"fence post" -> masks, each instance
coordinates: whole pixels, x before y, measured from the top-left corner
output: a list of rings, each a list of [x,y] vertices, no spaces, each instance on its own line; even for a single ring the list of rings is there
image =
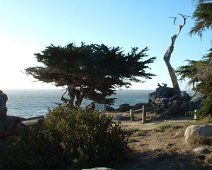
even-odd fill
[[[130,116],[132,122],[134,119],[134,113],[132,109],[130,109]]]
[[[146,121],[146,110],[145,105],[143,105],[142,112],[142,123],[143,125]]]

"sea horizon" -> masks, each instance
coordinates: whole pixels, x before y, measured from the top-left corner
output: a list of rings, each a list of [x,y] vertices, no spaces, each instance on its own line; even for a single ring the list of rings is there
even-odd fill
[[[0,90],[3,90],[1,91],[6,90],[62,90],[66,88],[59,87],[57,88],[0,88]],[[153,89],[144,89],[130,88],[124,88],[122,89],[116,89],[116,91],[121,90],[154,90],[157,88]]]
[[[50,109],[57,107],[58,105],[64,103],[60,100],[62,95],[63,93],[64,95],[65,87],[64,89],[60,88],[56,89],[4,89],[3,91],[8,97],[7,107],[8,109],[8,115],[14,116],[18,116],[26,118],[41,116],[45,115],[48,111]],[[126,104],[126,103],[132,106],[137,104],[140,103],[147,103],[148,101],[148,94],[155,90],[147,90],[125,89],[118,89],[115,95],[109,96],[116,98],[115,103],[111,106],[116,109],[117,108],[122,104]],[[89,100],[84,99],[81,106],[84,107],[92,102]],[[67,93],[64,97],[68,98]]]
[[[18,116],[26,118],[41,116],[45,115],[48,111],[48,110],[59,106],[57,105],[64,103],[60,100],[65,91],[65,88],[49,88],[47,89],[6,89],[2,90],[8,97],[7,107],[8,109],[8,115],[14,116]],[[111,95],[110,97],[115,98],[115,103],[110,106],[115,109],[119,108],[119,105],[124,104],[128,104],[132,106],[133,106],[139,103],[148,103],[149,99],[149,93],[150,93],[156,90],[146,89],[148,90],[140,89],[118,89],[114,92],[116,93],[115,95]],[[83,99],[81,107],[85,107],[87,105],[91,103],[91,101],[89,100]],[[68,98],[68,96],[66,93],[65,97]]]

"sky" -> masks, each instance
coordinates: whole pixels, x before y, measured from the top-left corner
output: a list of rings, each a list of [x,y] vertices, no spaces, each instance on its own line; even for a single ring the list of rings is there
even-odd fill
[[[156,0],[152,1],[146,0],[18,0],[0,0],[0,89],[38,89],[55,88],[54,85],[39,82],[32,77],[25,74],[23,69],[41,65],[36,60],[34,53],[38,53],[42,51],[51,44],[64,46],[70,43],[75,42],[78,46],[82,41],[86,44],[104,44],[111,47],[120,46],[127,54],[133,47],[137,47],[141,50],[146,47],[149,47],[148,56],[157,58],[154,63],[149,65],[152,70],[146,70],[156,75],[152,80],[148,80],[144,83],[133,83],[130,89],[155,89],[158,83],[165,83],[171,87],[172,85],[163,57],[170,43],[170,38],[177,32],[178,27],[173,25],[173,21],[170,17],[174,16],[178,17],[177,24],[182,24],[182,18],[177,14],[179,13],[191,16],[195,9],[195,4],[193,0]],[[190,37],[189,32],[194,25],[194,19],[188,18],[186,23],[175,43],[175,48],[170,61],[173,67],[177,68],[182,65],[186,64],[185,60],[199,60],[212,46],[212,34],[211,30],[205,31],[202,38],[196,35]],[[185,82],[180,82],[180,86],[183,90],[189,88]]]

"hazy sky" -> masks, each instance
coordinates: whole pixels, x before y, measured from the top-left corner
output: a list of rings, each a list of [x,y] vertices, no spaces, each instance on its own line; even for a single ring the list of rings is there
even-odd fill
[[[148,55],[151,57],[155,56],[157,59],[151,66],[151,72],[158,75],[151,80],[148,80],[144,83],[134,84],[131,88],[142,89],[152,89],[156,88],[157,83],[166,83],[171,87],[171,83],[167,69],[163,60],[163,56],[170,43],[170,37],[177,32],[177,27],[173,25],[173,21],[168,17],[173,16],[178,16],[177,23],[182,23],[182,19],[178,14],[192,15],[195,8],[194,0],[156,0],[152,1],[146,0],[18,0],[0,0],[0,89],[11,88],[25,88],[29,89],[34,88],[52,88],[53,86],[36,82],[31,76],[26,76],[23,72],[25,68],[39,65],[36,60],[33,54],[41,51],[51,44],[64,46],[74,41],[78,46],[83,40],[86,44],[95,43],[99,44],[103,43],[109,46],[121,46],[126,53],[133,47],[139,47],[140,50],[147,46],[149,48]],[[204,55],[211,46],[212,31],[205,31],[201,40],[198,36],[190,36],[188,33],[194,22],[193,19],[189,18],[179,37],[176,41],[174,51],[172,55],[171,63],[175,69],[183,64],[186,64],[185,60],[190,59],[198,60]],[[183,82],[180,87],[186,88]]]

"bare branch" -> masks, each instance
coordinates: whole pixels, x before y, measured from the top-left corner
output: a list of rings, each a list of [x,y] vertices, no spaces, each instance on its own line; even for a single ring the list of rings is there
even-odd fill
[[[176,25],[176,21],[177,17],[171,17],[169,18],[173,18],[174,22],[174,25]]]
[[[171,66],[170,61],[171,55],[174,49],[175,40],[176,40],[182,29],[186,23],[186,19],[191,16],[187,16],[182,14],[177,13],[183,18],[183,24],[179,24],[178,26],[178,30],[177,33],[172,36],[171,37],[171,41],[170,45],[164,55],[164,58],[163,58],[165,62],[168,69],[169,73],[173,86],[179,93],[180,95],[180,90],[179,86],[175,72],[174,68]],[[173,18],[174,22],[174,25],[176,25],[176,21],[177,17],[171,17],[169,18]]]
[[[178,13],[178,15],[180,15],[183,19],[183,25],[182,23],[183,27],[186,23],[186,19],[192,16],[189,16]]]

